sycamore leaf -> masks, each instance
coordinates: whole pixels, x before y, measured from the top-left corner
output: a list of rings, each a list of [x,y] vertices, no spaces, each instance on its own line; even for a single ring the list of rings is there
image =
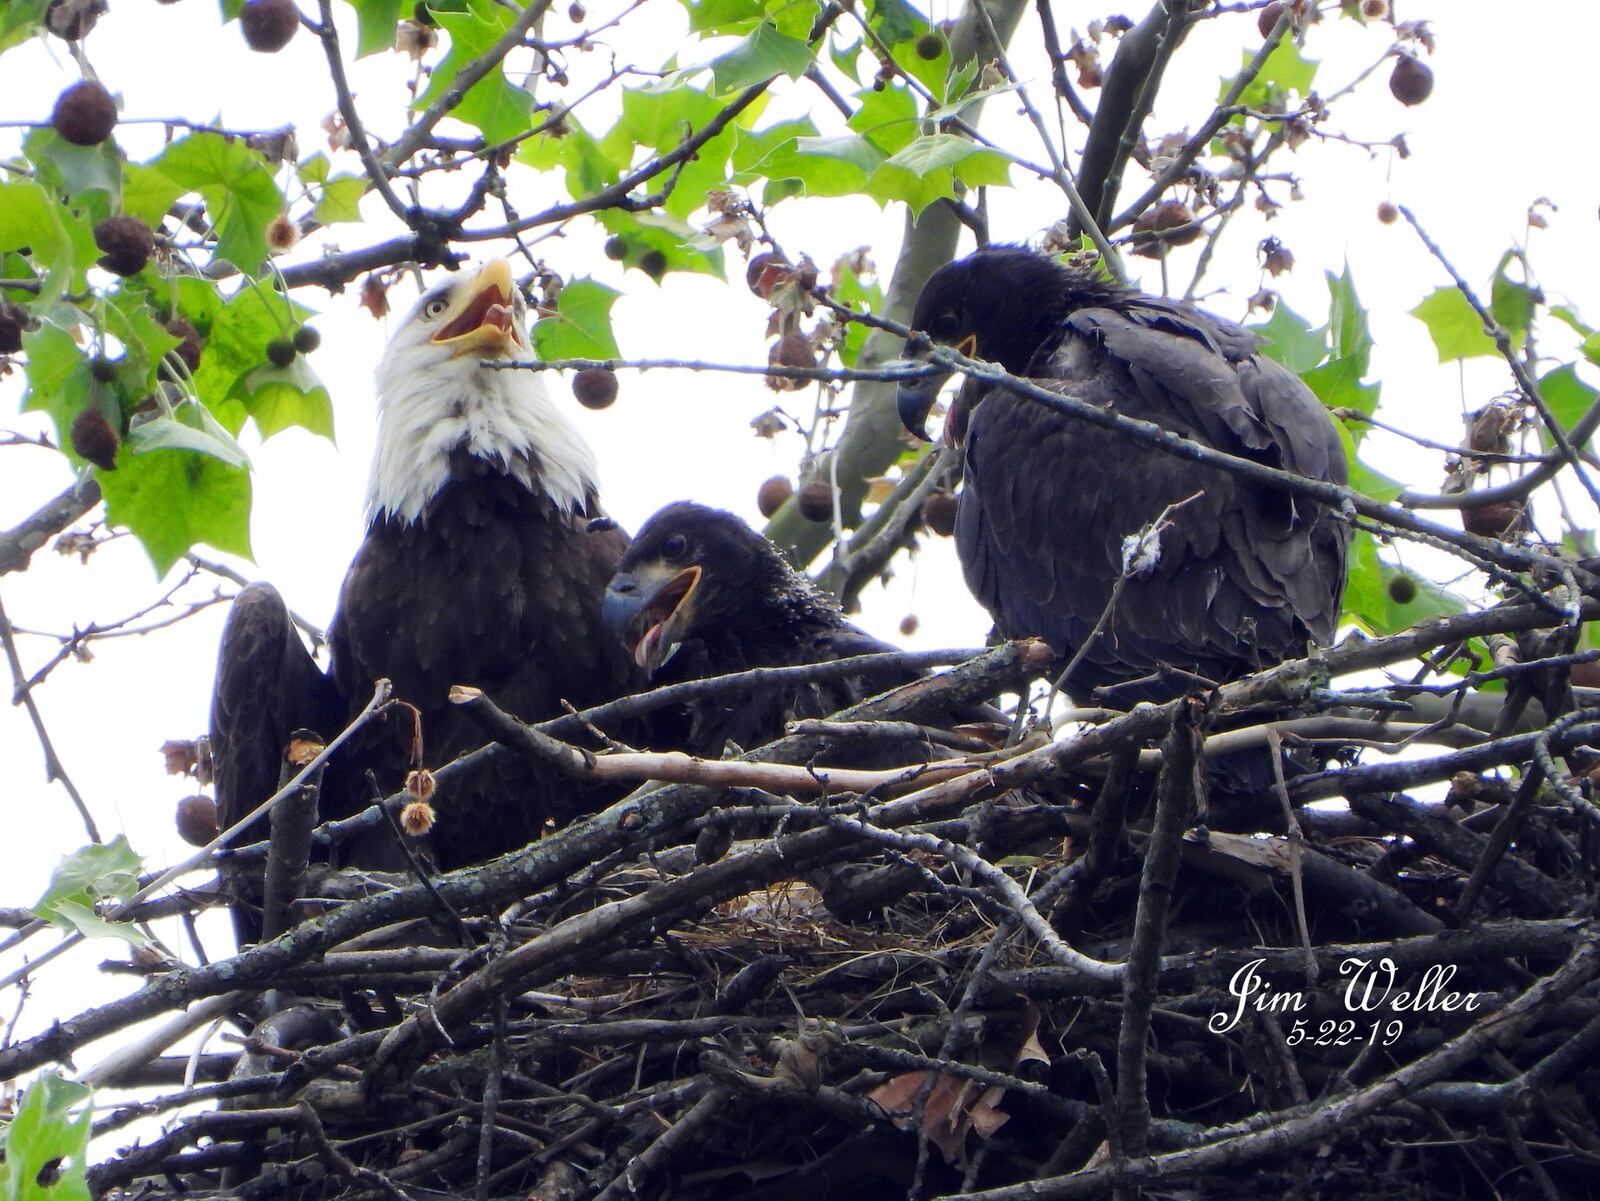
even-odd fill
[[[98,474],[107,509],[107,524],[126,528],[139,538],[159,574],[164,575],[192,546],[203,543],[223,552],[251,557],[249,522],[251,487],[250,472],[211,455],[188,450],[160,450],[145,454],[119,454],[117,470]]]
[[[557,302],[557,313],[538,322],[531,331],[536,351],[541,359],[590,358],[603,359],[621,357],[612,329],[610,310],[621,293],[590,278],[572,280],[562,289]]]
[[[461,69],[491,49],[516,19],[517,11],[485,0],[468,0],[468,11],[431,10],[439,26],[449,34],[450,50],[433,72],[429,87],[413,106],[422,110],[450,91]],[[514,86],[506,79],[502,65],[497,63],[468,90],[450,115],[479,129],[490,144],[508,141],[529,128],[534,97],[525,89]]]
[[[1409,312],[1425,324],[1436,348],[1441,363],[1464,358],[1496,355],[1497,349],[1493,340],[1485,330],[1479,317],[1459,290],[1452,286],[1437,288]]]
[[[347,0],[357,12],[358,29],[357,58],[393,48],[401,9],[401,0]]]
[[[120,835],[110,843],[88,845],[68,856],[58,864],[43,895],[31,910],[34,915],[62,929],[70,931],[77,927],[73,919],[73,910],[86,910],[92,915],[98,902],[123,902],[132,897],[138,889],[138,876],[141,860],[132,850],[125,836]]]
[[[14,1115],[3,1125],[3,1157],[0,1161],[0,1195],[7,1201],[89,1201],[91,1195],[86,1180],[92,1117],[91,1090],[84,1085],[64,1080],[57,1072],[50,1072],[35,1079],[28,1087]]]
[[[816,59],[806,42],[780,32],[774,24],[762,23],[737,46],[710,62],[715,91],[724,94],[766,81],[778,75],[785,75],[792,79],[798,79]]]
[[[241,377],[230,392],[230,398],[242,401],[264,439],[291,427],[299,427],[334,441],[333,409],[330,394],[303,355],[298,355],[284,368],[267,363]]]
[[[218,255],[248,273],[254,273],[268,255],[265,227],[284,209],[283,197],[264,158],[243,141],[201,131],[172,143],[152,165],[184,190],[199,192],[206,202],[208,215],[216,230]]]

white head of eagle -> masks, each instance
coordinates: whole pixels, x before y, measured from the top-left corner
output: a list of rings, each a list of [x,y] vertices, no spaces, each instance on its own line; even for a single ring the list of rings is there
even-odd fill
[[[525,300],[513,284],[508,262],[496,259],[472,275],[464,273],[426,292],[393,333],[376,372],[379,413],[377,444],[366,500],[369,523],[385,517],[410,525],[449,481],[451,456],[459,450],[499,464],[506,473],[532,489],[542,490],[563,512],[581,512],[596,494],[598,475],[592,450],[551,399],[540,372],[484,368],[483,359],[513,360],[529,351]]]

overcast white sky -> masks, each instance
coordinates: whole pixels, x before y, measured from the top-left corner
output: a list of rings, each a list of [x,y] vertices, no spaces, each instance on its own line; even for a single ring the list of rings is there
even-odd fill
[[[1254,213],[1236,223],[1217,253],[1208,306],[1237,319],[1261,281],[1253,246],[1269,231],[1293,248],[1297,267],[1276,283],[1295,310],[1320,320],[1327,309],[1322,274],[1349,262],[1371,315],[1385,419],[1448,443],[1459,437],[1461,409],[1481,405],[1510,385],[1494,363],[1439,367],[1423,327],[1404,313],[1445,278],[1404,225],[1380,226],[1374,212],[1383,198],[1409,204],[1474,284],[1483,284],[1502,251],[1524,237],[1528,203],[1546,196],[1558,207],[1531,246],[1543,289],[1598,319],[1596,191],[1589,122],[1600,11],[1579,0],[1508,5],[1499,0],[1399,0],[1401,18],[1429,17],[1438,41],[1436,92],[1424,106],[1402,109],[1378,78],[1359,95],[1342,100],[1325,128],[1368,141],[1405,132],[1412,158],[1314,142],[1277,166],[1298,173],[1305,199],[1284,208],[1268,229]],[[61,756],[107,835],[125,831],[153,869],[186,854],[172,830],[173,803],[190,788],[162,773],[159,744],[205,730],[220,607],[165,634],[96,643],[94,663],[62,665],[36,695]],[[370,376],[387,328],[356,308],[354,292],[324,300],[323,347],[311,360],[334,394],[339,446],[294,431],[255,446],[254,562],[240,569],[275,583],[297,610],[325,625],[362,528],[361,506],[374,428]],[[751,377],[654,372],[624,375],[618,404],[603,414],[570,408],[600,457],[605,504],[630,529],[667,501],[686,496],[755,517],[755,488],[767,475],[795,470],[798,440],[757,441],[747,425],[773,398]],[[119,0],[88,41],[89,56],[130,117],[213,117],[238,129],[303,124],[302,155],[316,149],[316,125],[333,104],[318,49],[304,33],[280,56],[249,55],[203,0],[169,6]],[[591,274],[625,290],[614,314],[625,355],[764,362],[765,307],[742,287],[743,262],[730,250],[731,286],[700,276],[670,276],[659,286],[604,259],[593,227],[584,223],[538,249],[567,275]],[[45,784],[39,747],[21,709],[0,708],[8,834],[0,846],[0,906],[32,903],[61,855],[84,842],[81,828],[59,786]],[[11,619],[25,629],[53,631],[124,616],[152,600],[161,589],[141,549],[128,538],[99,551],[87,567],[43,550],[30,570],[0,584]],[[891,587],[868,591],[861,621],[876,634],[917,647],[978,644],[989,623],[962,587],[950,543],[936,539],[915,562],[900,562]],[[1178,56],[1147,134],[1194,126],[1257,37],[1253,14],[1205,22]],[[893,263],[901,225],[868,202],[791,200],[774,209],[771,224],[786,248],[824,265],[863,244],[886,269]],[[40,42],[6,56],[0,120],[42,119],[76,70],[57,43]],[[10,527],[70,481],[62,458],[44,450],[0,448],[0,527]],[[1326,94],[1359,72],[1390,43],[1386,30],[1333,20],[1315,32],[1308,54],[1324,61],[1317,88]],[[44,973],[21,1023],[26,1031],[133,985],[59,966]],[[1027,240],[1063,214],[1058,193],[1037,184],[990,196],[995,237]],[[649,0],[617,39],[618,53],[646,65],[683,40],[681,8],[668,0]],[[380,135],[398,132],[400,65],[368,59],[354,73],[364,116]],[[1376,435],[1367,442],[1375,466],[1429,491],[1440,483],[1440,462]],[[985,128],[1028,154],[1038,154],[1030,134],[1003,100],[985,114]],[[39,422],[17,413],[21,373],[0,381],[0,429],[39,430]],[[1049,96],[1034,24],[1017,39],[1017,68]],[[556,182],[523,176],[512,199],[524,213],[560,198]],[[1057,3],[1061,21],[1081,27],[1105,12],[1099,4]],[[350,249],[382,236],[376,227],[335,227],[331,240]],[[767,119],[795,115],[815,94],[788,88]],[[30,671],[54,653],[53,640],[25,637],[21,648]],[[88,967],[118,949],[110,943],[82,948],[68,961]],[[1175,252],[1173,280],[1186,282],[1196,248]],[[124,141],[136,155],[159,135],[156,127]],[[1155,290],[1161,277],[1146,260],[1130,260]],[[905,640],[896,628],[913,611],[921,629]],[[0,129],[0,152],[10,153],[16,131]],[[940,1],[933,15],[954,16],[958,6]],[[585,121],[604,129],[598,104]]]

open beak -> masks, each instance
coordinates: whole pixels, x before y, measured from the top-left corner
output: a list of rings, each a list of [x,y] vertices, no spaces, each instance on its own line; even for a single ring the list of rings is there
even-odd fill
[[[509,354],[515,349],[526,349],[523,336],[515,321],[515,296],[509,261],[498,259],[485,264],[469,285],[455,290],[450,309],[443,315],[444,326],[431,340],[434,345],[449,348],[454,356],[473,354],[483,358]]]
[[[612,578],[602,602],[601,621],[607,633],[627,646],[636,665],[652,675],[668,662],[688,631],[693,618],[694,598],[702,576],[701,567],[692,566],[676,571],[665,564],[658,562],[645,565],[635,572],[621,572]]]
[[[902,382],[897,386],[896,400],[898,413],[905,428],[921,441],[933,442],[926,430],[927,419],[940,391],[953,373],[948,370],[927,377]],[[955,348],[961,353],[970,357],[976,351],[976,337],[969,335]],[[913,362],[925,360],[926,355],[912,351],[908,343],[906,359]]]

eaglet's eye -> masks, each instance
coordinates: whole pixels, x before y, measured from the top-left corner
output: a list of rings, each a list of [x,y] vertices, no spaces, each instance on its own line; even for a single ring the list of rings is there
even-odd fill
[[[956,313],[947,311],[938,315],[930,322],[926,332],[935,339],[942,340],[951,340],[960,332],[960,323]]]
[[[448,307],[448,302],[442,297],[437,297],[428,301],[424,308],[425,315],[429,317],[436,317],[444,313]]]
[[[673,534],[663,541],[661,548],[662,558],[673,560],[681,558],[687,550],[687,542],[684,536],[680,534]]]

